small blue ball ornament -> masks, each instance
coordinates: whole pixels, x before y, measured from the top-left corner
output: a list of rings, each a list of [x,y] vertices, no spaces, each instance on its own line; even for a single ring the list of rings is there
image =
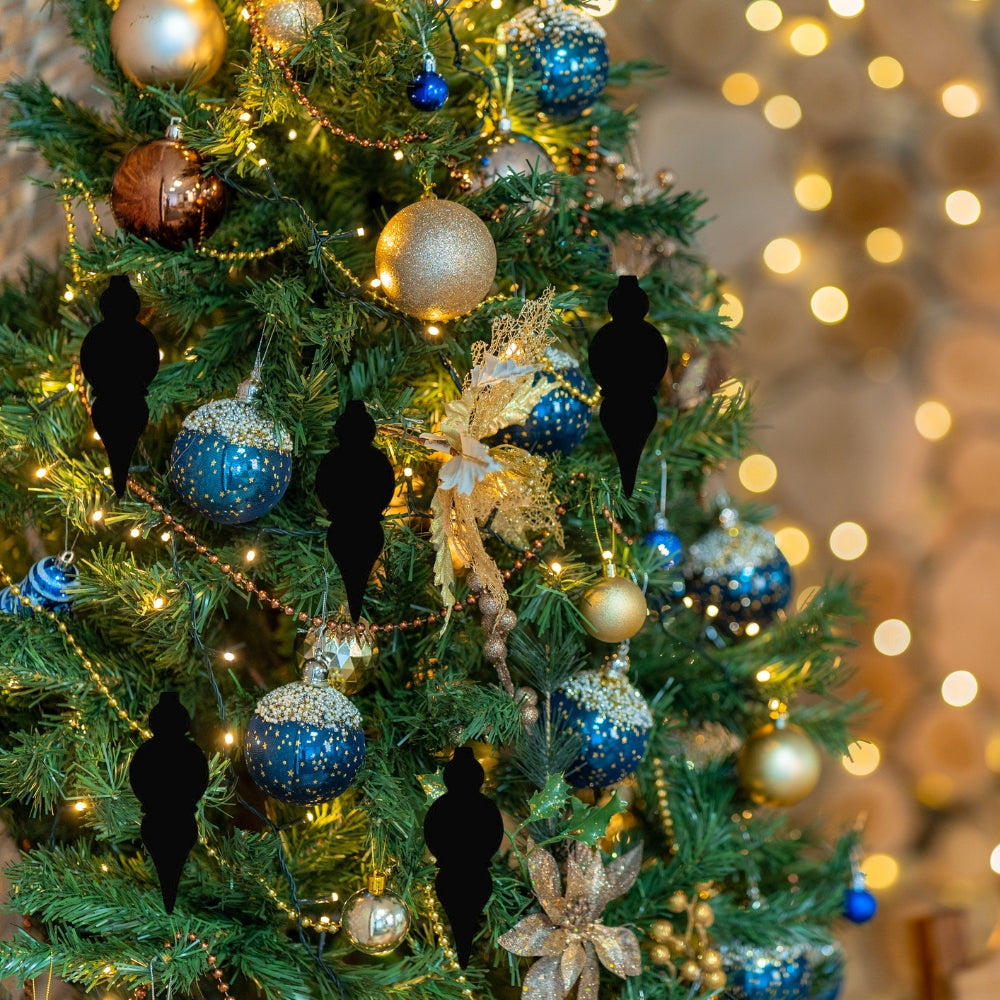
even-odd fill
[[[423,69],[416,74],[407,86],[407,95],[410,102],[417,110],[429,112],[438,110],[444,106],[449,95],[449,90],[447,82],[443,76],[436,72],[436,59],[428,53],[424,58]]]
[[[811,997],[812,969],[805,946],[777,946],[769,948],[730,945],[722,949],[724,970],[727,978],[726,988],[722,995],[725,1000],[807,1000]]]
[[[842,910],[844,916],[853,923],[862,924],[873,918],[877,910],[877,899],[865,886],[865,879],[863,873],[859,873],[854,878],[850,887],[845,891]]]
[[[654,517],[654,527],[643,536],[642,542],[647,548],[654,549],[657,555],[656,568],[663,570],[670,569],[680,564],[683,559],[683,546],[679,537],[669,529],[666,518],[662,513],[657,513]]]
[[[630,684],[622,670],[613,667],[600,670],[583,670],[551,695],[552,718],[560,719],[564,727],[584,737],[580,755],[566,773],[566,781],[576,788],[603,788],[616,783],[634,772],[645,756],[652,720],[650,709],[638,690]]]
[[[742,636],[752,624],[751,634],[770,623],[791,597],[792,579],[789,563],[776,544],[772,534],[760,525],[741,523],[735,511],[726,507],[720,514],[721,527],[710,531],[689,547],[685,571],[687,590],[697,610],[704,611],[711,606],[718,609],[712,627],[735,636]]]
[[[59,613],[71,610],[74,588],[77,581],[78,572],[73,560],[73,552],[67,551],[57,556],[47,556],[33,564],[19,586],[21,596],[27,597],[32,604]],[[19,598],[12,594],[8,586],[0,590],[0,613],[30,613],[30,608],[21,604]]]
[[[534,377],[534,384],[546,383],[553,385],[535,405],[524,423],[504,428],[493,439],[493,443],[509,443],[543,455],[570,454],[579,444],[587,432],[592,418],[593,408],[587,401],[594,391],[575,359],[561,350],[550,348],[545,353],[552,371],[538,371]]]
[[[542,78],[537,97],[539,110],[559,120],[573,119],[590,107],[604,91],[608,80],[609,59],[604,30],[595,19],[576,7],[570,7],[554,0],[543,0],[542,4],[524,10],[504,26],[502,32],[516,54],[521,51],[530,61],[532,69]]]
[[[347,790],[364,760],[365,742],[360,713],[343,694],[323,682],[313,683],[300,681],[284,685],[266,694],[258,703],[247,727],[244,746],[245,763],[254,782],[270,796],[288,804],[311,805],[334,798]]]
[[[251,401],[259,386],[253,379],[241,384],[238,397],[210,402],[198,408],[185,419],[171,451],[170,479],[178,493],[188,506],[211,521],[226,525],[249,522],[271,511],[282,498],[290,482],[292,462],[292,442],[289,434],[257,411]]]

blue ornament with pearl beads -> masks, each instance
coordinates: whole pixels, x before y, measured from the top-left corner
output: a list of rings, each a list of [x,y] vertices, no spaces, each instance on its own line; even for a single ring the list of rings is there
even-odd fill
[[[316,682],[292,682],[267,693],[258,703],[247,727],[244,745],[244,759],[251,777],[262,790],[277,800],[293,805],[312,805],[335,798],[348,788],[364,760],[365,742],[360,713],[347,697],[318,677]]]
[[[78,572],[73,560],[73,552],[67,551],[57,556],[47,556],[33,564],[19,586],[21,596],[27,597],[32,604],[58,613],[70,611],[72,605],[73,591],[77,581]],[[10,587],[4,587],[0,592],[0,613],[30,613],[30,609],[11,593]]]
[[[627,643],[623,643],[615,657],[605,669],[581,671],[551,695],[552,718],[560,721],[563,727],[584,737],[578,758],[566,771],[565,780],[576,788],[603,788],[616,783],[634,772],[645,756],[652,720],[650,709],[640,693],[628,680],[625,672],[628,666]]]
[[[187,416],[173,444],[169,473],[172,484],[187,505],[211,521],[226,525],[249,522],[264,515],[278,504],[290,483],[292,463],[292,443],[289,433],[257,411],[251,401],[260,384],[251,379],[241,384],[237,398],[210,401]]]
[[[604,91],[608,80],[609,58],[604,29],[595,19],[578,8],[547,0],[543,4],[526,9],[504,25],[500,31],[516,55],[523,54],[541,79],[537,97],[539,110],[559,120],[569,120],[578,116],[595,102]]]

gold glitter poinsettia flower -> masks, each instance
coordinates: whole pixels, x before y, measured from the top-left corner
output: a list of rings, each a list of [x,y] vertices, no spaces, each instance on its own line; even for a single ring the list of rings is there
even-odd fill
[[[566,865],[566,887],[563,895],[557,864],[553,856],[543,849],[535,847],[529,852],[528,865],[533,890],[544,912],[531,914],[498,938],[498,944],[515,955],[538,957],[523,981],[523,1000],[562,1000],[576,985],[578,1000],[596,1000],[599,980],[598,962],[621,978],[640,974],[642,966],[639,943],[634,933],[626,927],[607,927],[599,920],[608,901],[627,892],[637,878],[641,860],[640,846],[604,866],[600,850],[575,842]]]

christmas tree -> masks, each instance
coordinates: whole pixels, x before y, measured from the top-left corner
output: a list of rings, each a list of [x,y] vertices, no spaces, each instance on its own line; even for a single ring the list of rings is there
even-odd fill
[[[65,0],[72,35],[103,82],[109,105],[98,113],[33,81],[9,83],[10,133],[41,150],[67,211],[68,251],[57,269],[33,265],[0,296],[3,567],[0,789],[24,856],[9,873],[12,905],[31,930],[0,946],[0,974],[17,982],[58,979],[111,996],[194,995],[363,998],[391,991],[424,998],[609,996],[833,998],[843,976],[835,923],[870,918],[875,904],[857,870],[857,832],[831,843],[786,813],[816,786],[823,752],[844,753],[858,704],[836,700],[853,601],[840,582],[795,602],[789,566],[762,523],[768,512],[715,493],[752,434],[750,399],[721,360],[730,338],[716,276],[696,251],[701,199],[645,178],[628,157],[635,114],[615,105],[614,90],[650,68],[611,63],[601,25],[578,4],[274,1],[244,5],[202,0]]]

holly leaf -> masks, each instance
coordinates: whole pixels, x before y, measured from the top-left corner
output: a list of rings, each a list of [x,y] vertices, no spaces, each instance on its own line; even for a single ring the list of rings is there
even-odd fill
[[[606,833],[609,822],[613,816],[625,810],[627,806],[615,792],[607,803],[600,806],[590,806],[575,797],[570,799],[572,813],[569,818],[565,836],[593,847]]]
[[[553,818],[561,814],[564,808],[571,789],[561,774],[557,773],[549,776],[543,788],[531,796],[529,800],[529,821],[535,821]]]

